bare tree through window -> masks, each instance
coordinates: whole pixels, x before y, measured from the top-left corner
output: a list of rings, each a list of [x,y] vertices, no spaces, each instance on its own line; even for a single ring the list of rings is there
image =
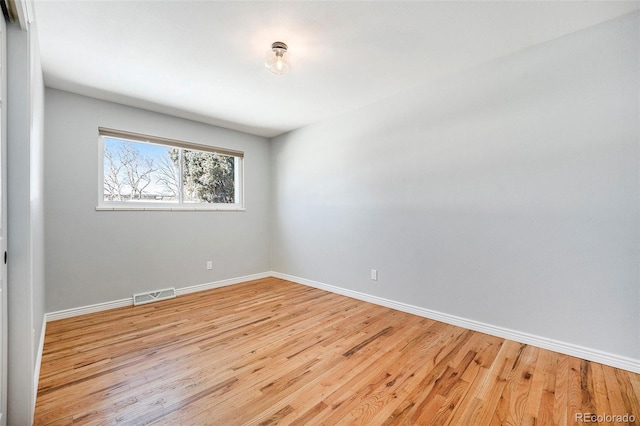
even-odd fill
[[[152,175],[156,170],[153,159],[143,156],[136,148],[133,144],[123,143],[119,144],[106,144],[104,154],[104,195],[106,200],[113,201],[140,200],[144,198],[145,191],[152,182]]]

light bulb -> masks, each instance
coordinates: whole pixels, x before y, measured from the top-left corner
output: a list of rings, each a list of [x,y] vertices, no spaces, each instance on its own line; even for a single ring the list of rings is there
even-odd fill
[[[288,60],[287,45],[282,42],[274,42],[271,49],[266,53],[265,60],[265,66],[272,72],[276,74],[284,74],[289,71],[290,67]]]

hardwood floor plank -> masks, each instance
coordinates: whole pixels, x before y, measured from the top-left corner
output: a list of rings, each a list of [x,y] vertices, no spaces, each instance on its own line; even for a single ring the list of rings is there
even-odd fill
[[[613,413],[609,402],[605,379],[603,370],[601,365],[593,362],[592,367],[593,388],[594,392],[593,397],[595,406],[597,407],[596,412],[605,413]]]
[[[545,351],[541,351],[540,355],[542,355],[547,361],[542,369],[543,379],[542,391],[540,395],[540,399],[538,404],[537,421],[538,424],[554,424],[554,404],[556,389],[556,379],[558,364],[558,354],[553,352]]]
[[[625,407],[625,412],[630,414],[639,413],[640,411],[640,399],[638,399],[634,393],[629,376],[628,374],[620,370],[616,369],[611,369],[613,370],[618,382],[622,399]],[[640,416],[636,416],[637,418],[636,424],[640,424]]]
[[[135,307],[127,307],[51,322],[47,326],[34,425],[276,425],[452,425],[533,424],[574,425],[576,413],[590,411],[601,414],[632,414],[639,418],[640,375],[464,329],[274,278],[267,278]]]
[[[564,355],[558,355],[558,359],[556,373],[555,390],[555,394],[553,412],[553,424],[556,425],[565,426],[569,423],[568,402],[567,404],[569,393],[569,362],[571,357]],[[571,424],[574,424],[574,418],[571,419]]]
[[[532,370],[531,384],[524,409],[522,424],[536,424],[537,422],[539,412],[545,383],[545,372],[550,359],[555,355],[549,351],[540,350],[533,371]]]

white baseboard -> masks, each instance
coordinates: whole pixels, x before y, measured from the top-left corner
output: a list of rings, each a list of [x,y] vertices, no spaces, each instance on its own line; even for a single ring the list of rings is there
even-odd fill
[[[568,355],[622,369],[636,373],[640,373],[640,360],[617,355],[573,344],[509,329],[431,310],[347,289],[277,272],[272,272],[271,276],[317,288],[401,311],[487,334],[535,346]]]
[[[133,296],[129,298],[106,302],[80,307],[57,311],[45,314],[45,321],[49,322],[61,319],[69,318],[81,315],[103,311],[128,306],[133,306]],[[180,288],[176,288],[176,296],[179,296],[195,292],[207,290],[259,279],[266,278],[273,275],[269,272],[250,275],[201,284]]]
[[[97,312],[128,306],[133,306],[133,297],[130,298],[117,300],[79,307],[52,312],[45,314],[46,320],[48,322]]]
[[[215,282],[196,285],[182,288],[176,289],[176,296],[178,296],[196,292],[237,284],[249,281],[267,278],[272,276],[272,272],[264,272],[262,273],[254,274],[240,277],[217,281]]]

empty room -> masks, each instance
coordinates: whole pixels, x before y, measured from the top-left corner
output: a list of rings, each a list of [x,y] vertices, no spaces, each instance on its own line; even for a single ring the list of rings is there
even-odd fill
[[[2,0],[0,109],[2,113],[0,241],[4,259],[0,279],[0,426],[77,425],[640,425],[640,1],[257,1]]]

